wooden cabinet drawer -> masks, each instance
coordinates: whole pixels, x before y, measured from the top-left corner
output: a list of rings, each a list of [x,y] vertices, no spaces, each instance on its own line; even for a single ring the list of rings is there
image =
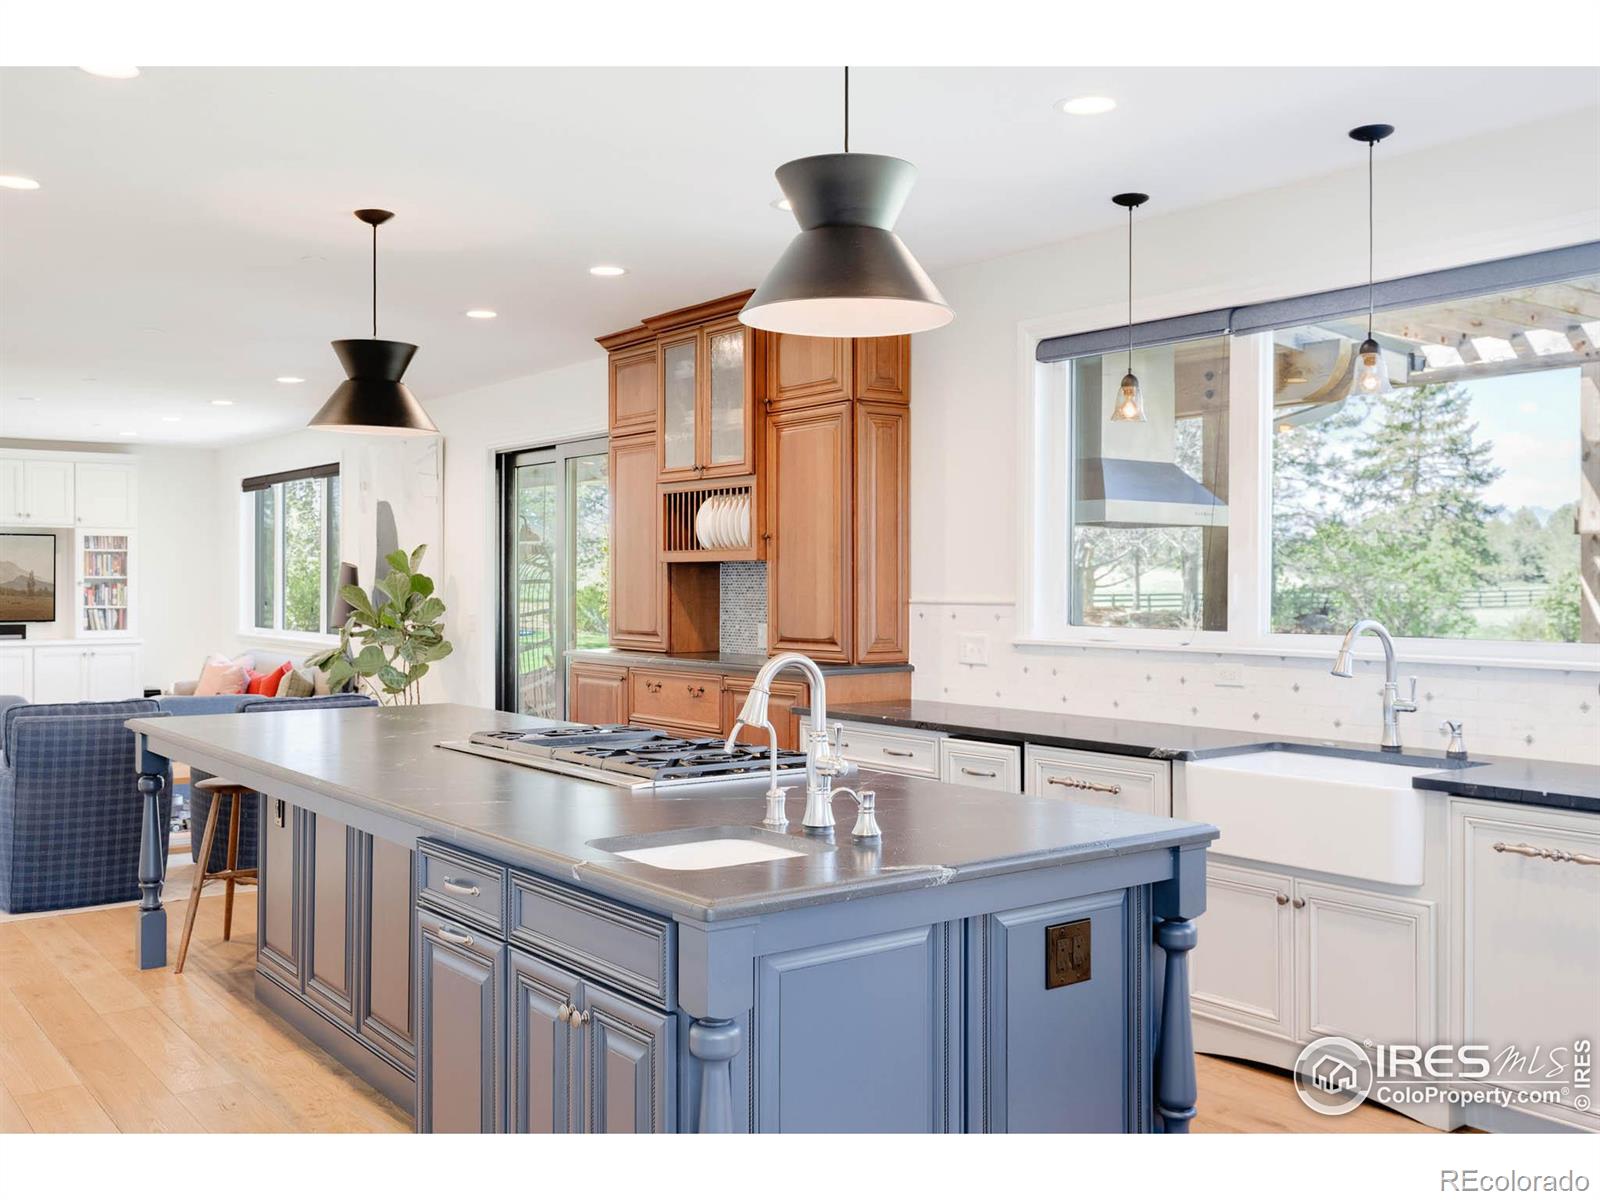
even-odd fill
[[[844,724],[842,750],[844,758],[859,766],[907,776],[940,779],[939,743],[944,739],[940,734],[913,730],[851,724]],[[801,741],[803,746],[811,723],[808,717],[801,725]]]
[[[1014,794],[1021,792],[1021,750],[1017,746],[950,738],[944,738],[940,745],[940,778],[946,783],[984,788]]]
[[[505,929],[507,870],[497,864],[437,843],[419,842],[418,896],[425,906],[502,937]]]
[[[667,1009],[674,1005],[675,927],[670,920],[616,903],[519,870],[511,874],[511,942],[591,978],[605,982]]]
[[[720,729],[722,678],[718,675],[668,671],[632,670],[630,674],[630,718],[634,723],[651,724],[662,723],[714,733]]]
[[[1162,761],[1030,745],[1025,748],[1025,794],[1059,798],[1164,816],[1170,815],[1170,763]]]
[[[771,684],[768,717],[777,734],[780,747],[793,750],[803,749],[799,734],[799,720],[793,711],[793,707],[807,705],[809,696],[809,685],[780,678]],[[726,677],[723,682],[722,723],[721,732],[723,736],[729,735],[744,706],[754,681],[752,677]],[[765,748],[770,744],[766,731],[758,728],[741,727],[737,741]]]

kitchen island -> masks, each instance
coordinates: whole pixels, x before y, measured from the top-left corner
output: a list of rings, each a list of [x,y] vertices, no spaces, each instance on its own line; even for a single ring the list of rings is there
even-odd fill
[[[441,749],[479,729],[535,728],[548,723],[457,705],[130,720],[143,743],[141,788],[152,800],[170,759],[247,784],[262,794],[257,996],[414,1113],[421,1131],[1186,1131],[1196,1105],[1186,960],[1203,900],[1208,825],[867,772],[847,781],[876,790],[881,842],[853,841],[845,818],[832,838],[761,829],[765,780],[633,792]],[[739,840],[781,857],[709,869],[673,869],[623,855]],[[142,868],[141,965],[158,966],[165,937],[158,863]]]

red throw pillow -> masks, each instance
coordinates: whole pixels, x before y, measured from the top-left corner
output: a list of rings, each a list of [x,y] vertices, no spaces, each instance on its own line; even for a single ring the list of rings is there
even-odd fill
[[[247,694],[275,697],[279,685],[285,673],[293,669],[291,662],[286,661],[278,668],[269,674],[260,674],[252,673],[246,689]]]

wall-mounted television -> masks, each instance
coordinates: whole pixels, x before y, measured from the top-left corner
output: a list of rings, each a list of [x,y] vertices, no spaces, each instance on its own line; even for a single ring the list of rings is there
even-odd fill
[[[56,618],[56,538],[54,534],[0,533],[0,622],[53,622]]]

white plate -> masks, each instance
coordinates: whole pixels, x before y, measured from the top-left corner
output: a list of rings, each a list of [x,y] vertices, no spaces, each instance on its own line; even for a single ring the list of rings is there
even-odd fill
[[[731,498],[724,496],[718,499],[718,536],[719,548],[724,549],[730,548],[733,544],[733,527]]]
[[[697,509],[694,521],[694,529],[697,542],[703,548],[712,548],[709,527],[710,507],[709,502],[703,502]]]

